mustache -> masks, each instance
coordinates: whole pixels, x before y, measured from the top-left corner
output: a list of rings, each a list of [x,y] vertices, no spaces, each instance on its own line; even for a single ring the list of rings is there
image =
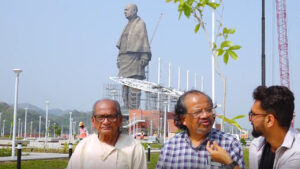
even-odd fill
[[[208,119],[202,119],[198,121],[198,125],[203,124],[201,123],[208,121],[211,125],[213,123],[211,119],[207,118]]]

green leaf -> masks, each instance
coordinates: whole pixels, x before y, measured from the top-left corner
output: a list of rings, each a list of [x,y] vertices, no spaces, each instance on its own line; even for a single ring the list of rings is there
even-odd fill
[[[239,124],[235,122],[236,123],[231,124],[233,125],[240,130],[243,130],[241,126]]]
[[[179,0],[181,6],[182,5],[184,4],[184,0]]]
[[[217,47],[216,43],[214,41],[213,45],[213,49],[216,49]]]
[[[241,46],[237,45],[233,45],[235,46],[232,46],[228,49],[231,50],[237,50],[241,48]]]
[[[242,128],[235,120],[226,118],[227,117],[224,117],[224,121],[232,125],[241,130],[242,130]],[[219,115],[217,116],[221,119],[223,119],[223,115]]]
[[[225,26],[223,29],[223,34],[228,34],[229,32],[227,28]]]
[[[172,0],[165,0],[167,4],[168,3],[174,1]]]
[[[196,6],[196,8],[200,9],[198,8],[200,7],[204,7],[206,5],[204,3],[200,2],[198,2]]]
[[[234,117],[233,116],[232,120],[240,119],[246,117],[246,115],[238,115]]]
[[[222,55],[224,52],[224,50],[220,48],[221,49],[217,49],[216,52],[216,54],[214,55],[218,56]]]
[[[229,35],[230,34],[234,34],[235,33],[235,29],[233,28],[232,28],[228,30]]]
[[[180,19],[182,14],[182,10],[181,12],[180,10],[178,19]]]
[[[194,31],[196,34],[199,30],[200,26],[199,22],[195,27]]]
[[[223,60],[225,64],[227,64],[229,59],[229,56],[228,51],[226,51],[223,57]]]
[[[238,58],[238,56],[234,51],[228,50],[226,51],[230,54],[231,58],[233,58],[235,60],[239,59]]]
[[[193,4],[195,0],[187,0],[187,2],[185,2],[191,6],[193,5],[191,4]]]
[[[232,46],[232,42],[227,40],[228,41],[223,41],[221,44],[221,48],[227,47],[231,47]]]
[[[220,4],[213,2],[209,2],[206,4],[215,10],[220,6]]]
[[[190,5],[186,3],[185,2],[182,6],[182,8],[186,17],[189,18],[191,14],[192,10],[192,9]]]

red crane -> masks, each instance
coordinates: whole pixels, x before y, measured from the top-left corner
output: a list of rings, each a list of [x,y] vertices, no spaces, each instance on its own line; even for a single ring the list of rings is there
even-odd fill
[[[286,12],[286,0],[276,0],[276,4],[277,22],[278,42],[279,55],[280,73],[280,77],[281,85],[290,88],[289,68],[288,49],[288,40],[287,31]],[[294,112],[294,117],[291,123],[292,128],[294,125],[295,114]]]
[[[286,11],[286,0],[276,0],[276,4],[277,22],[278,42],[279,55],[280,73],[280,79],[281,85],[290,88],[289,69],[288,49],[288,41],[287,30]]]

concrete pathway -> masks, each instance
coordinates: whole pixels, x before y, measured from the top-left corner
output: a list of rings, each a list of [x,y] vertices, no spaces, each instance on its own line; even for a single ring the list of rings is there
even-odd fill
[[[67,154],[51,153],[39,153],[31,152],[33,153],[24,152],[22,156],[21,155],[21,159],[22,161],[27,160],[40,160],[53,159],[64,158],[68,158],[69,155]],[[9,157],[0,157],[0,162],[4,162],[15,161],[17,160],[17,156],[16,155],[13,159],[10,155]]]
[[[64,158],[68,158],[69,156],[68,154],[52,153],[46,153],[28,152],[23,152],[21,158],[22,161],[29,160],[40,160],[55,159]],[[13,159],[10,155],[9,157],[0,157],[0,163],[3,162],[12,162],[17,160],[17,156],[16,155]],[[160,150],[151,150],[151,153],[160,153]],[[145,150],[146,155],[147,154],[147,150]]]

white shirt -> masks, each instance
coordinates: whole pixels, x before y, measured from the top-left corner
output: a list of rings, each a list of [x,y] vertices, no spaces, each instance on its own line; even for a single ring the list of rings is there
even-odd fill
[[[105,143],[101,142],[96,134],[93,134],[80,141],[71,157],[69,161],[67,169],[111,169],[147,169],[145,153],[144,148],[140,143],[129,136],[124,134],[120,134],[120,135],[115,146],[112,146]]]
[[[299,169],[300,167],[300,133],[297,132],[294,128],[290,128],[286,135],[282,144],[275,152],[275,157],[273,167],[273,169]],[[259,164],[265,144],[265,138],[263,137],[259,137],[255,139],[254,139],[251,143],[249,151],[249,168],[252,169],[257,169],[259,168]]]

